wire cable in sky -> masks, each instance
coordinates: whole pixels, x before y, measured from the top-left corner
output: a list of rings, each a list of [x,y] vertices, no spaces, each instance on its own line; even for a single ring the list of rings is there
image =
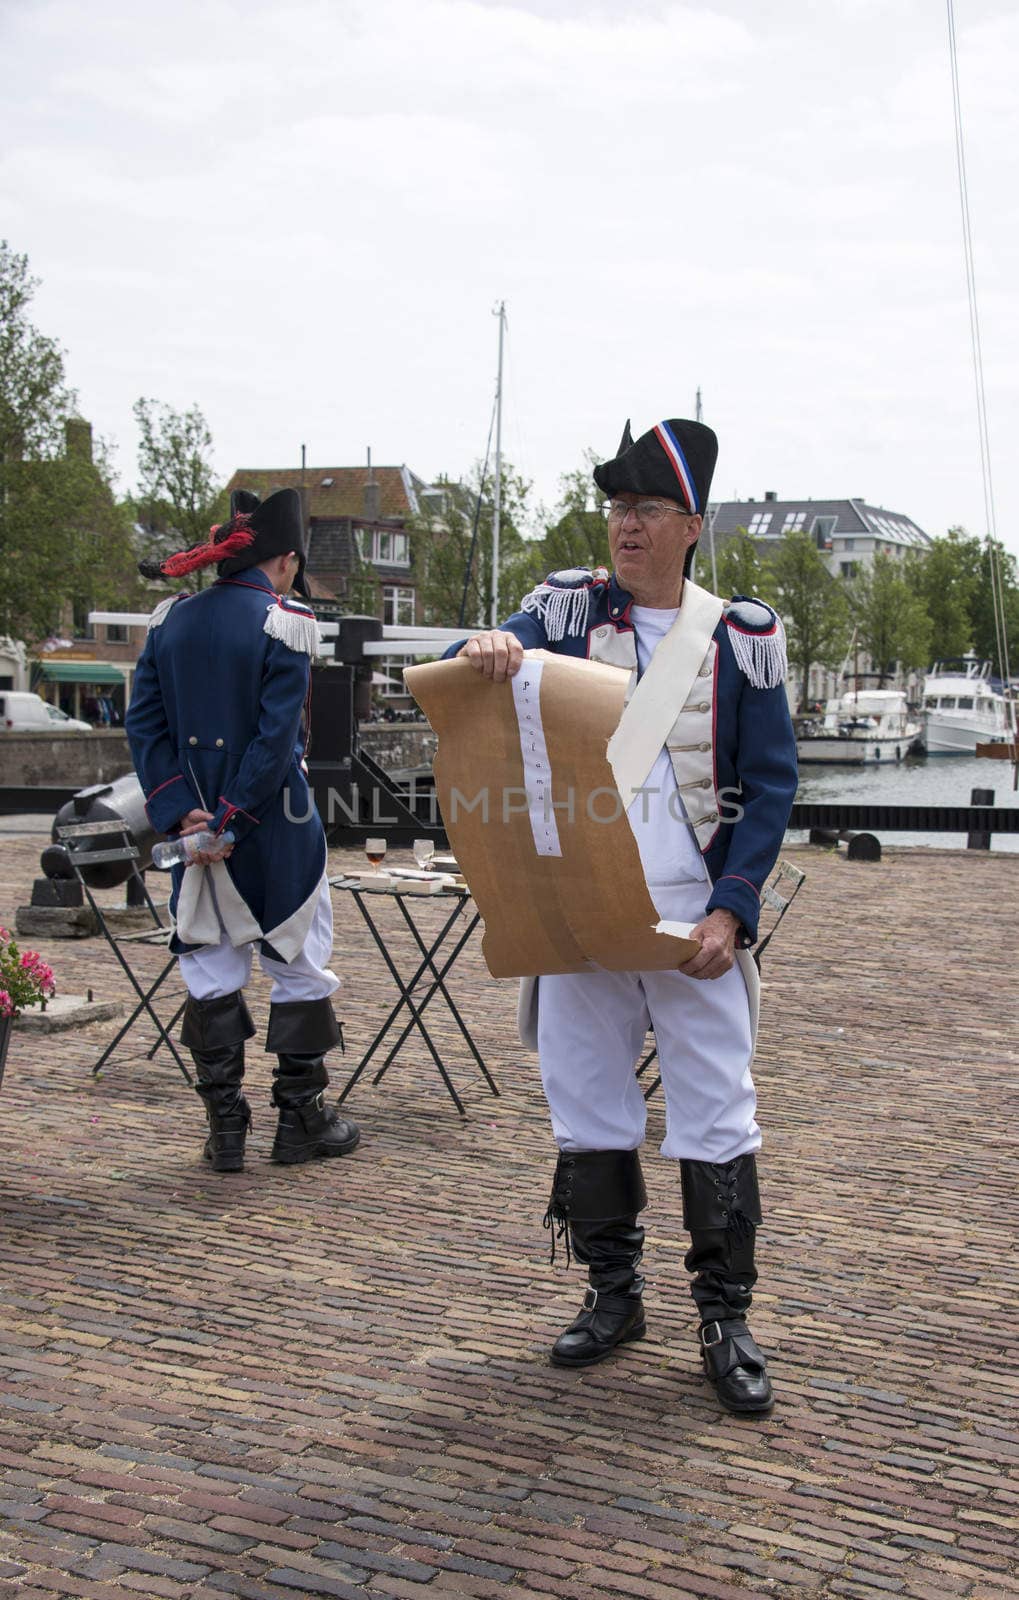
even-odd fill
[[[977,413],[979,442],[992,596],[999,663],[1006,695],[1010,693],[1010,669],[999,560],[987,411],[973,249],[959,79],[957,42],[953,0],[946,0],[957,164]]]

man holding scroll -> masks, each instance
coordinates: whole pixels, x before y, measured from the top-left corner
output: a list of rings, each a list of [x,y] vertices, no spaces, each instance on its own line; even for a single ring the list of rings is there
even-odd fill
[[[663,972],[579,972],[538,979],[536,1043],[559,1154],[548,1215],[590,1275],[583,1309],[552,1347],[553,1363],[589,1365],[644,1334],[641,1209],[648,1203],[638,1152],[645,1135],[645,1102],[634,1071],[649,1025],[654,1029],[666,1106],[665,1156],[678,1161],[702,1362],[722,1404],[737,1414],[765,1415],[773,1401],[764,1359],[745,1321],[755,1280],[755,1231],[761,1220],[755,1157],[761,1142],[751,1070],[758,988],[748,948],[756,939],[760,891],[777,858],[796,788],[795,743],[784,688],[786,664],[782,622],[763,601],[737,597],[728,605],[692,584],[689,575],[717,454],[716,435],[699,422],[671,418],[633,441],[627,424],[617,457],[595,468],[594,480],[607,499],[613,570],[556,572],[529,594],[502,627],[475,636],[458,651],[483,675],[500,682],[518,672],[525,649],[540,648],[630,668],[643,680],[664,640],[655,686],[671,729],[660,748],[637,757],[630,817],[652,899],[662,918],[692,923],[700,952],[678,970]],[[691,667],[688,679],[661,671],[681,635]]]

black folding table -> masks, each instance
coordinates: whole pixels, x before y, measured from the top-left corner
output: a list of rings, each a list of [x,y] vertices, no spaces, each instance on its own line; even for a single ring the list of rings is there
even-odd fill
[[[398,1026],[400,1031],[371,1080],[378,1085],[412,1032],[420,1034],[461,1117],[467,1114],[422,1014],[438,994],[444,1003],[492,1094],[498,1096],[499,1090],[445,981],[481,920],[466,888],[451,884],[436,894],[423,895],[402,885],[397,877],[384,890],[365,890],[358,879],[342,875],[329,879],[330,887],[350,893],[397,988],[399,996],[338,1097],[343,1102]],[[403,972],[397,962],[402,952],[386,936],[386,931],[368,905],[373,900],[396,904],[417,948],[413,968]],[[437,932],[422,929],[411,908],[438,904],[445,916]]]

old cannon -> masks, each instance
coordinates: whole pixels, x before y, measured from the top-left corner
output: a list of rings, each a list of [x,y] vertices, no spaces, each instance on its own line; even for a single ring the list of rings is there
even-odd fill
[[[40,862],[44,876],[34,881],[31,904],[35,906],[74,906],[82,904],[82,893],[66,846],[59,842],[58,828],[72,824],[118,822],[123,824],[122,842],[132,843],[139,853],[135,864],[140,872],[150,865],[152,848],[159,838],[146,816],[143,793],[135,773],[127,773],[111,783],[92,785],[81,790],[57,812],[52,828],[52,842],[41,854]],[[99,861],[90,866],[87,861],[88,853],[102,854],[118,842],[116,834],[107,832],[91,840],[82,840],[76,847],[76,857],[83,878],[92,889],[108,889],[127,881],[127,904],[143,903],[130,861]]]

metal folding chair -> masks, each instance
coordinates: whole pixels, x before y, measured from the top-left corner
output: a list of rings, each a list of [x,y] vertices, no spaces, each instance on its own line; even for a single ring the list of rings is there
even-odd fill
[[[773,877],[761,892],[761,904],[775,913],[766,933],[760,937],[751,951],[755,962],[760,969],[760,958],[770,942],[790,905],[798,892],[806,876],[805,872],[788,862],[780,861]],[[657,1048],[653,1046],[636,1068],[636,1077],[641,1079],[657,1058]],[[661,1083],[661,1078],[659,1074],[644,1092],[645,1101],[649,1100]]]
[[[92,1076],[98,1075],[121,1042],[145,1012],[158,1032],[156,1042],[146,1053],[151,1061],[161,1046],[166,1045],[186,1082],[191,1085],[192,1078],[170,1034],[183,1012],[186,1000],[179,1005],[169,1023],[165,1027],[153,1007],[153,999],[177,964],[176,956],[171,955],[153,982],[145,989],[128,962],[121,947],[160,946],[167,949],[172,930],[163,924],[138,866],[139,851],[132,841],[127,823],[115,818],[95,822],[58,825],[56,830],[59,841],[66,847],[71,865],[100,929],[136,994],[138,1002],[128,1019],[91,1068]],[[137,932],[117,934],[110,930],[103,907],[97,902],[85,875],[88,867],[115,862],[127,864],[137,892],[136,903],[148,909],[154,926]],[[93,849],[95,841],[117,838],[118,843]]]
[[[780,861],[773,878],[762,890],[762,904],[776,913],[767,932],[758,941],[753,951],[754,958],[759,968],[761,955],[767,947],[805,879],[805,872],[786,861]]]

